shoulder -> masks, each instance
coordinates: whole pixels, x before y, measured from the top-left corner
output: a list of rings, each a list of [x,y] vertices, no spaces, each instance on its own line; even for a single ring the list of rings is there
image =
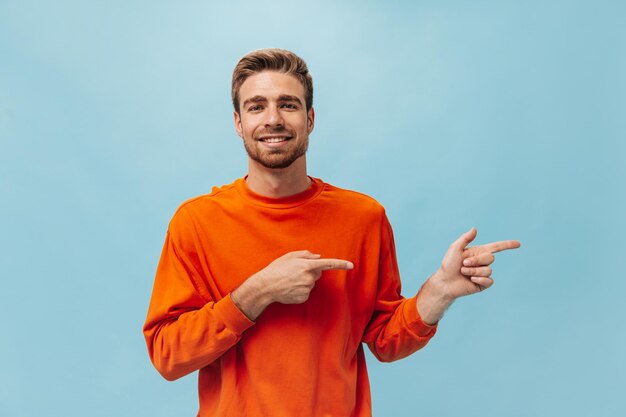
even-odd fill
[[[385,210],[382,204],[372,197],[364,193],[352,190],[341,188],[331,184],[325,183],[324,194],[336,204],[341,207],[348,209],[353,212],[380,218],[385,216]]]
[[[192,223],[197,219],[210,217],[214,214],[220,211],[226,206],[237,204],[238,199],[236,191],[234,187],[235,182],[227,185],[213,187],[211,193],[200,195],[189,199],[180,204],[174,213],[170,223],[170,229],[175,228],[183,228]]]

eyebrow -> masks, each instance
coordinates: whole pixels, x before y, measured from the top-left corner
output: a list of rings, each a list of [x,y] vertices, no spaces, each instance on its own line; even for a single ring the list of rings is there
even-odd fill
[[[283,94],[278,97],[278,101],[283,102],[295,102],[302,106],[302,101],[296,96]],[[244,107],[251,103],[258,103],[267,102],[267,98],[263,96],[258,95],[247,99],[244,101],[242,107]]]
[[[279,101],[286,102],[284,101],[291,102],[295,102],[299,104],[300,105],[302,105],[302,101],[296,96],[290,95],[280,95],[278,99]]]
[[[245,100],[242,106],[244,107],[248,105],[250,103],[256,103],[263,102],[267,101],[265,97],[257,95]]]

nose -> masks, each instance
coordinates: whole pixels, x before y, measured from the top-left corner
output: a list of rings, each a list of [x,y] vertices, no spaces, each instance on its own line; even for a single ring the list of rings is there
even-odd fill
[[[266,114],[265,125],[268,127],[282,127],[284,122],[281,114],[277,106],[273,105],[269,105],[267,109]]]

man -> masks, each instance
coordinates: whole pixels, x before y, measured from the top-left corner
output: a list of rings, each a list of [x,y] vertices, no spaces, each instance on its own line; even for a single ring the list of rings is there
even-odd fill
[[[199,416],[371,416],[371,404],[363,341],[380,361],[391,361],[407,356],[424,346],[435,333],[437,324],[447,307],[458,297],[479,292],[493,285],[490,266],[494,252],[519,247],[519,241],[506,241],[468,248],[477,233],[473,227],[449,247],[439,270],[428,279],[414,298],[402,298],[391,227],[382,206],[368,196],[335,187],[306,174],[306,153],[315,118],[312,81],[304,61],[291,52],[276,48],[252,52],[240,60],[233,73],[232,93],[235,127],[249,156],[248,176],[182,204],[170,223],[156,277],[144,331],[152,363],[166,379],[173,380],[199,369]]]

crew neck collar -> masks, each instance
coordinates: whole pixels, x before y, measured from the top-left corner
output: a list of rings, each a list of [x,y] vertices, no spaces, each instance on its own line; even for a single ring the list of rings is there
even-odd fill
[[[301,205],[315,198],[322,192],[324,183],[321,179],[310,177],[311,182],[308,189],[304,191],[287,197],[275,198],[269,197],[253,192],[248,186],[246,182],[247,174],[245,177],[237,179],[234,185],[241,197],[253,204],[266,207],[275,208],[288,208]]]

